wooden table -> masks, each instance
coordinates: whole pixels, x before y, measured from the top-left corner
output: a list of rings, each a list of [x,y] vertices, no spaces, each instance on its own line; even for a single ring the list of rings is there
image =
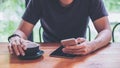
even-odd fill
[[[17,58],[17,57],[13,55],[11,56],[8,51],[7,47],[8,43],[0,43],[0,68],[120,68],[120,43],[112,43],[105,47],[96,51],[96,52],[90,54],[85,56],[80,56],[73,58],[69,59],[71,58],[62,58],[50,57],[49,54],[57,48],[58,48],[58,44],[56,43],[49,43],[41,44],[41,49],[44,50],[45,53],[44,54],[41,58],[34,60],[21,60]]]

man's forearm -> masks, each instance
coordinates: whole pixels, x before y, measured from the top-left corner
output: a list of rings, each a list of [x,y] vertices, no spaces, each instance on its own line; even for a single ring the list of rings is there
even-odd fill
[[[110,41],[111,39],[112,33],[111,35],[111,30],[107,29],[102,31],[96,36],[98,37],[94,38],[96,39],[90,42],[94,45],[91,45],[93,51],[107,45]]]
[[[28,22],[24,20],[22,20],[19,26],[15,32],[13,33],[19,35],[21,38],[26,39],[27,39],[27,38],[33,29],[34,25],[29,22]]]

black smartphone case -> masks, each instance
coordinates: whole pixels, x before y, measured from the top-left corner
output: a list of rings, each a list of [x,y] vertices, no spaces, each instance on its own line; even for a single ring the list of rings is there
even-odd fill
[[[64,48],[61,44],[61,46],[51,53],[50,56],[54,57],[58,57],[67,58],[72,58],[76,56],[76,55],[64,53],[63,53],[62,49]]]

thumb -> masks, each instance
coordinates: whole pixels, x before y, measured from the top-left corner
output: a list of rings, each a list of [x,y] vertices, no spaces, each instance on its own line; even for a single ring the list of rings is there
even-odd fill
[[[84,38],[79,37],[75,40],[77,40],[77,43],[81,43],[86,41],[86,39]]]

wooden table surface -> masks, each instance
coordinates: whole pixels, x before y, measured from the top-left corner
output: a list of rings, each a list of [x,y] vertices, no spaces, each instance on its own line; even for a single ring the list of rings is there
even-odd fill
[[[8,44],[9,43],[0,43],[0,68],[120,68],[120,43],[112,43],[105,47],[100,49],[95,52],[85,56],[78,56],[74,58],[62,58],[50,57],[49,54],[55,50],[59,45],[56,43],[47,43],[41,44],[41,49],[44,50],[45,54],[44,52],[43,56],[38,59],[34,60],[22,60],[18,59],[15,55],[10,55],[7,48]]]

